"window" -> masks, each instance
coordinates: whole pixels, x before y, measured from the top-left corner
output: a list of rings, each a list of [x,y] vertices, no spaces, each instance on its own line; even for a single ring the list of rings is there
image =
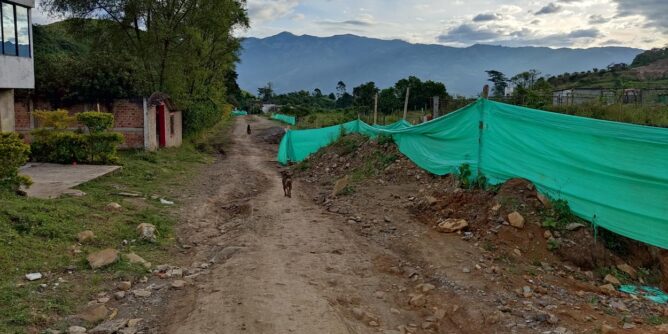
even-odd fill
[[[16,6],[16,24],[17,30],[18,52],[18,56],[23,57],[30,57],[30,28],[28,16],[28,8]]]
[[[3,50],[3,54],[8,55],[17,56],[16,39],[16,35],[14,15],[14,5],[6,3],[2,3],[2,14]]]
[[[1,21],[0,28],[1,53],[8,56],[31,57],[30,34],[29,8],[4,2],[0,2],[0,17]]]

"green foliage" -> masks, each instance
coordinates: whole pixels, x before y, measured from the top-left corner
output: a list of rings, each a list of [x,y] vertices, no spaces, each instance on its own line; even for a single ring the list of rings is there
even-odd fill
[[[668,114],[665,106],[638,106],[631,104],[622,105],[618,104],[614,105],[609,105],[599,102],[592,102],[579,105],[545,106],[544,110],[584,117],[644,125],[662,127],[668,127]]]
[[[183,113],[184,133],[188,137],[196,135],[218,123],[230,116],[232,109],[232,105],[223,105],[219,107],[215,104],[210,102],[201,102],[191,106],[191,108]]]
[[[392,144],[394,143],[394,140],[392,136],[390,135],[384,134],[380,134],[376,139],[376,140],[379,145]]]
[[[30,147],[24,143],[16,133],[0,133],[0,191],[8,191],[15,192],[21,185],[28,186],[32,183],[29,178],[18,174],[19,168],[28,161],[30,151]]]
[[[31,146],[32,158],[36,161],[66,164],[75,163],[104,164],[117,162],[117,146],[121,144],[124,138],[121,134],[107,131],[114,122],[113,114],[92,112],[82,113],[74,117],[69,116],[65,110],[56,112],[41,112],[39,116],[46,127],[36,129],[32,131],[32,142]],[[78,132],[64,130],[65,125],[73,119],[78,119],[88,127],[91,133],[85,134]]]
[[[553,251],[559,249],[560,245],[559,241],[556,239],[550,239],[549,241],[548,239],[547,246],[548,250]]]
[[[488,81],[490,81],[493,85],[492,90],[493,96],[498,98],[505,96],[505,90],[508,85],[508,79],[502,72],[494,70],[488,70],[484,72],[486,72],[489,77]]]
[[[459,170],[457,176],[459,180],[463,187],[463,188],[467,189],[471,187],[472,182],[471,184],[472,173],[469,164],[464,164],[459,167]]]
[[[632,67],[636,67],[648,65],[662,59],[668,59],[668,47],[664,48],[657,48],[646,51],[636,56],[633,61],[631,65]]]
[[[114,123],[114,118],[113,114],[100,112],[83,112],[77,114],[76,117],[77,121],[87,127],[90,133],[99,133],[111,129]]]
[[[32,113],[37,120],[40,127],[48,128],[52,128],[56,130],[61,130],[66,129],[71,126],[75,125],[76,117],[70,116],[68,110],[59,109],[54,111],[37,110]]]

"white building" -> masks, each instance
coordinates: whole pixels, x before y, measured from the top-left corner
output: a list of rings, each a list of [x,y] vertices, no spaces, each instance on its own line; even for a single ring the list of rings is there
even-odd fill
[[[15,131],[14,102],[14,89],[34,89],[35,84],[32,39],[32,22],[31,11],[35,6],[35,0],[0,0],[0,131]]]

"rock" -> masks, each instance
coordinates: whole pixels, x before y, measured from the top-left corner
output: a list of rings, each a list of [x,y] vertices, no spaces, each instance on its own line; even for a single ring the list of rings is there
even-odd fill
[[[97,299],[97,302],[103,304],[107,303],[108,301],[109,303],[110,298],[108,297],[101,297]]]
[[[620,301],[614,301],[610,303],[610,307],[611,307],[619,311],[624,312],[628,311],[628,309],[624,303]]]
[[[83,231],[77,234],[77,239],[79,243],[84,243],[90,241],[92,241],[95,237],[94,232],[89,230],[85,230],[87,231]]]
[[[524,228],[525,221],[524,217],[518,212],[517,211],[510,213],[507,218],[510,225],[516,228],[520,229]]]
[[[68,334],[81,334],[86,333],[87,329],[85,327],[77,326],[70,326],[67,331]]]
[[[601,331],[600,329],[601,334],[612,334],[615,332],[615,328],[609,325],[605,324],[604,323],[601,327]]]
[[[138,264],[142,265],[147,269],[151,268],[151,263],[147,261],[138,255],[133,252],[132,253],[124,254],[123,257],[129,262],[133,264]]]
[[[180,290],[184,288],[187,284],[188,283],[182,280],[176,280],[171,283],[171,288],[176,290]]]
[[[173,205],[176,204],[172,201],[166,200],[161,198],[160,201],[161,204],[166,205]]]
[[[130,319],[128,322],[127,326],[130,327],[138,327],[138,325],[144,320],[141,318],[136,318],[134,319]]]
[[[611,284],[616,286],[621,285],[621,282],[614,276],[610,274],[609,274],[605,276],[604,281]]]
[[[371,327],[377,327],[380,325],[377,322],[372,320],[373,321],[369,321],[368,325]]]
[[[585,227],[585,225],[578,223],[571,223],[567,225],[566,225],[565,229],[569,231],[574,231],[581,228]]]
[[[152,242],[154,242],[157,240],[156,233],[156,227],[152,224],[144,223],[142,223],[137,226],[136,230],[139,236],[139,240],[144,240]]]
[[[332,197],[334,197],[340,195],[350,183],[350,178],[347,174],[346,176],[336,181],[334,188],[332,192]]]
[[[421,284],[416,287],[424,293],[426,293],[435,289],[436,288],[433,284],[425,283],[426,284]]]
[[[426,303],[426,299],[424,295],[420,294],[416,295],[413,295],[409,300],[409,304],[416,307],[421,307],[425,305]]]
[[[496,213],[501,209],[502,205],[497,203],[497,204],[494,205],[491,209],[492,212]]]
[[[125,327],[127,323],[127,319],[117,319],[113,320],[106,321],[97,326],[89,331],[88,330],[88,334],[112,334],[116,332]]]
[[[470,273],[471,271],[471,269],[467,267],[463,267],[465,268],[462,268],[462,272],[465,273]]]
[[[120,204],[114,202],[110,202],[112,203],[107,204],[105,208],[108,211],[119,211],[123,208],[122,207]]]
[[[150,290],[142,289],[136,289],[138,290],[133,290],[132,293],[135,297],[144,298],[150,297],[151,296],[151,292]]]
[[[617,265],[617,269],[629,275],[632,279],[636,279],[637,277],[637,272],[634,268],[629,265],[624,263],[625,264],[621,264]]]
[[[365,317],[365,311],[360,308],[353,308],[352,311],[354,317],[358,320],[363,320]]]
[[[118,260],[118,251],[114,249],[106,249],[101,251],[91,254],[87,257],[88,262],[92,269],[96,269],[104,267],[114,263]]]
[[[25,275],[26,280],[31,281],[39,280],[42,279],[43,275],[40,273],[30,273]]]
[[[84,320],[90,323],[95,323],[100,321],[106,319],[109,314],[109,309],[105,305],[101,304],[95,304],[86,308],[78,315],[75,317]]]
[[[133,284],[129,281],[122,281],[117,284],[117,289],[121,291],[128,291],[131,289],[132,285]]]
[[[532,297],[533,293],[531,288],[528,286],[524,286],[522,289],[522,295],[524,298],[528,298]]]
[[[466,220],[462,219],[446,219],[446,220],[438,224],[437,229],[439,232],[446,233],[454,233],[459,231],[469,226],[468,222]]]
[[[537,198],[545,208],[550,208],[552,205],[550,199],[542,194],[538,193],[537,196]]]
[[[599,286],[599,290],[600,288],[602,292],[610,294],[613,293],[617,292],[616,291],[615,287],[611,284],[607,284]]]
[[[626,330],[635,328],[636,326],[634,324],[630,323],[624,323],[622,328]]]
[[[553,235],[551,231],[547,230],[544,233],[544,238],[547,239],[552,239],[553,237]]]
[[[548,319],[547,322],[553,325],[555,325],[559,322],[559,318],[554,315],[550,314]]]
[[[435,205],[438,201],[435,197],[427,195],[426,197],[425,195],[425,201],[431,206]]]
[[[117,291],[116,293],[115,291],[113,295],[116,300],[121,300],[125,298],[125,291]]]

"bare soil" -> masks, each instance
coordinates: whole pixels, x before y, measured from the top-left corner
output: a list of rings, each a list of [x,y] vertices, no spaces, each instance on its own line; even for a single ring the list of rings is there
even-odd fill
[[[153,296],[144,299],[128,298],[115,304],[119,318],[144,318],[139,333],[386,333],[600,333],[603,327],[610,326],[608,333],[662,333],[654,320],[665,316],[663,306],[600,289],[600,277],[548,250],[543,228],[538,225],[540,204],[530,183],[514,182],[494,192],[461,189],[457,178],[431,176],[415,167],[391,145],[368,142],[351,152],[334,146],[310,160],[310,168],[296,173],[292,198],[283,197],[278,165],[275,160],[276,145],[264,142],[262,135],[276,123],[257,117],[238,118],[233,131],[233,144],[225,149],[226,157],[207,168],[182,192],[180,201],[185,202],[176,236],[179,247],[170,266],[184,268],[185,289],[170,289],[169,284],[178,278],[166,276],[164,267],[138,286],[153,289]],[[331,196],[334,181],[365,166],[376,150],[391,158],[356,179],[344,196]],[[441,234],[433,228],[443,218],[466,218],[471,226],[460,234]],[[503,215],[518,209],[528,220],[524,229],[516,229],[504,223]],[[252,124],[254,135],[246,135],[247,121]],[[578,237],[563,237],[577,245]],[[620,260],[610,255],[610,264]]]

